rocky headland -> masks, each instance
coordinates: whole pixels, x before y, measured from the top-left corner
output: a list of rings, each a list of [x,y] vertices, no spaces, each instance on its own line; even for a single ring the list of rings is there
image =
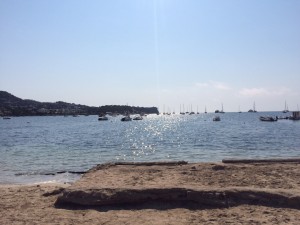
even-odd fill
[[[40,102],[32,100],[24,99],[19,98],[9,93],[4,91],[0,91],[0,116],[40,116],[71,115],[96,115],[109,113],[122,114],[159,114],[157,107],[139,107],[123,105],[109,105],[96,107],[58,101],[54,103],[44,102]]]

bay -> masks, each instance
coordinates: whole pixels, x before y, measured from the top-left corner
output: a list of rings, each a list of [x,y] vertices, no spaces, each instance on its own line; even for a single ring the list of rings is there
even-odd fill
[[[215,162],[227,158],[283,158],[300,156],[300,121],[282,120],[275,122],[260,122],[259,116],[271,115],[272,116],[288,116],[279,112],[263,112],[259,113],[230,113],[220,114],[221,122],[215,122],[211,119],[217,114],[211,113],[205,114],[164,116],[160,115],[149,115],[140,121],[120,122],[121,117],[109,117],[109,121],[98,121],[96,116],[65,117],[61,116],[35,117],[13,117],[9,120],[0,120],[0,183],[27,183],[50,182],[71,182],[81,176],[75,172],[85,171],[98,164],[102,163],[120,161],[163,161],[184,160],[190,162]]]

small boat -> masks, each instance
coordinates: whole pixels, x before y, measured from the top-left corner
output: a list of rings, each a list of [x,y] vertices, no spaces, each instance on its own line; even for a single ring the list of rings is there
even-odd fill
[[[195,113],[192,108],[192,104],[191,106],[191,113],[190,111],[189,115],[194,115]]]
[[[221,121],[220,116],[215,116],[213,119],[213,121]]]
[[[107,121],[108,119],[108,117],[104,116],[99,116],[98,119],[98,121]]]
[[[221,113],[225,113],[223,109],[223,102],[222,104],[222,108],[220,112]]]
[[[141,116],[137,116],[132,119],[134,120],[143,120],[143,117]]]
[[[292,111],[292,115],[288,118],[291,120],[300,120],[300,111],[295,111],[293,113]]]
[[[107,118],[105,114],[100,114],[98,118],[98,121],[107,121],[108,120],[108,116]]]
[[[258,118],[262,121],[267,122],[276,122],[278,119],[277,115],[275,118],[270,116],[261,116]]]
[[[256,113],[257,112],[255,108],[255,103],[254,101],[253,107],[254,108],[247,111],[251,113]]]
[[[120,120],[123,121],[131,121],[132,119],[129,115],[124,117]]]
[[[278,117],[278,120],[288,120],[290,118],[287,116],[282,116]]]
[[[223,103],[222,105],[222,109],[220,110],[216,109],[218,110],[215,110],[215,113],[225,113],[223,109]]]
[[[286,100],[285,102],[285,107],[283,111],[281,112],[286,113],[288,113],[289,112],[288,107],[286,103]]]
[[[6,120],[11,119],[10,117],[4,117],[2,118]]]

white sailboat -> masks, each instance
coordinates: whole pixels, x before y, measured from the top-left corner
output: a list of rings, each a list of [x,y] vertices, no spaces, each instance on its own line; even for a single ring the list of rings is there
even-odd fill
[[[285,102],[285,107],[283,111],[281,112],[285,113],[289,112],[288,107],[286,101]]]

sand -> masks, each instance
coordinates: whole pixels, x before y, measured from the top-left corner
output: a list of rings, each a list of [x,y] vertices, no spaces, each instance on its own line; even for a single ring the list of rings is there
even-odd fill
[[[13,185],[0,185],[0,224],[299,224],[300,212],[300,201],[290,206],[279,207],[275,205],[256,202],[241,202],[233,206],[227,206],[205,205],[193,202],[153,201],[132,204],[92,206],[66,205],[55,206],[58,198],[69,191],[80,190],[87,190],[100,191],[104,189],[141,190],[152,188],[172,188],[176,187],[199,190],[207,190],[214,189],[221,190],[232,189],[261,190],[279,193],[287,193],[291,196],[298,196],[300,184],[300,163],[262,163],[240,164],[203,163],[180,165],[154,165],[150,166],[136,165],[106,165],[93,169],[72,185],[68,184]]]

